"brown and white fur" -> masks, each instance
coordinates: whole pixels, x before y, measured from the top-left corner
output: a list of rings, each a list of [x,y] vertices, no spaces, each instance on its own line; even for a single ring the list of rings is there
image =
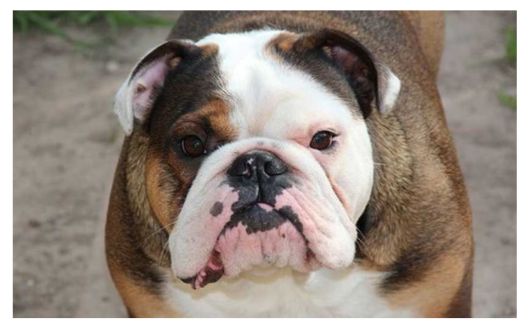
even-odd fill
[[[107,261],[113,280],[131,316],[266,317],[470,317],[473,244],[471,232],[471,214],[464,184],[435,83],[442,43],[443,16],[435,13],[355,12],[185,12],[166,41],[140,60],[116,95],[115,110],[126,133],[110,200],[106,232]],[[282,184],[257,201],[239,185],[234,185],[231,170],[239,158],[257,152],[271,154],[285,166]],[[183,154],[182,141],[190,134],[204,141],[204,154],[193,158]],[[333,145],[323,150],[309,146],[319,131],[333,132]],[[272,221],[255,221],[253,214],[270,217]],[[247,213],[239,223],[233,220],[242,210]]]

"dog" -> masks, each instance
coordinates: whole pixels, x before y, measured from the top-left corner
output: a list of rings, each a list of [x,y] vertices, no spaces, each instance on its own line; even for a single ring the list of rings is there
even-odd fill
[[[436,85],[436,79],[443,42],[443,14],[428,12],[183,12],[167,39],[140,59],[116,94],[114,109],[126,134],[114,178],[106,225],[106,260],[115,285],[131,317],[470,317],[473,249],[470,206]]]

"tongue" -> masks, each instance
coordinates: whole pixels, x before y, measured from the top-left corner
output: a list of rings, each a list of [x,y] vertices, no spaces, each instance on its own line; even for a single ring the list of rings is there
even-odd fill
[[[205,286],[210,283],[218,281],[222,276],[224,272],[223,265],[218,252],[214,251],[211,256],[206,266],[195,276],[190,278],[182,279],[183,282],[191,284],[193,289],[201,288]]]

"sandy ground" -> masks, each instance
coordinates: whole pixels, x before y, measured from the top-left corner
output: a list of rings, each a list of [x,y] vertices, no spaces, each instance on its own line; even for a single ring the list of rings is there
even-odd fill
[[[169,28],[123,30],[117,44],[100,47],[97,54],[88,55],[81,53],[56,37],[39,34],[15,34],[14,40],[14,317],[124,316],[124,311],[106,275],[102,251],[103,216],[105,212],[110,184],[123,135],[111,110],[113,94],[138,57],[165,37]],[[449,125],[453,133],[473,208],[476,251],[474,294],[474,315],[482,317],[514,317],[516,310],[516,112],[500,104],[496,96],[501,89],[515,94],[515,70],[504,62],[504,33],[506,26],[515,25],[515,13],[447,13],[446,45],[439,83]],[[79,35],[87,32],[71,30]]]

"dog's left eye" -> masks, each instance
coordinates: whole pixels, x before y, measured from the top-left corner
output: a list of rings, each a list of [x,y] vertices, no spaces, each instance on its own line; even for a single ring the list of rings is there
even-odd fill
[[[184,154],[188,156],[193,158],[198,157],[204,154],[206,154],[206,150],[205,146],[203,142],[198,136],[192,135],[188,135],[181,139],[181,149]]]
[[[329,131],[318,131],[313,137],[310,143],[310,147],[317,150],[324,150],[330,147],[333,143],[333,138],[337,135]]]

